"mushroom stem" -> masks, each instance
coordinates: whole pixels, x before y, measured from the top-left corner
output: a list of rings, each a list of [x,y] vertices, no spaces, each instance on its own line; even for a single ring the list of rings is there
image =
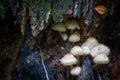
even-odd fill
[[[71,65],[70,68],[71,70],[73,67],[73,65]]]
[[[73,32],[73,30],[71,30],[70,33],[71,35]]]
[[[72,46],[76,45],[74,44],[76,43],[72,42]]]
[[[102,65],[103,64],[95,64],[93,65],[93,69],[94,69],[98,70]]]
[[[84,54],[81,59],[83,63],[85,57]]]
[[[60,36],[62,35],[62,32],[59,32]]]
[[[66,79],[69,80],[69,67],[67,67]]]
[[[98,64],[94,64],[93,67],[94,68],[98,67],[99,65]]]
[[[60,35],[63,35],[61,34],[63,33],[59,32]]]
[[[71,80],[68,78],[70,77],[69,74],[70,76],[70,71],[73,67],[73,65],[69,66],[71,67],[67,67],[67,75],[66,73],[67,77],[66,75],[67,80]]]
[[[77,65],[78,67],[80,63],[79,56],[76,56],[77,60]]]

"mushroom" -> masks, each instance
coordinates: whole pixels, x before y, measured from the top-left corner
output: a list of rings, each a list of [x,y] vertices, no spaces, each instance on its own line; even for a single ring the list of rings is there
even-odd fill
[[[62,59],[60,59],[61,64],[65,66],[71,66],[76,64],[77,63],[77,59],[71,54],[70,53],[66,54]]]
[[[78,76],[81,72],[81,67],[77,66],[73,68],[70,72],[71,75]]]
[[[66,26],[68,30],[73,30],[77,29],[80,30],[80,27],[77,21],[73,19],[69,19],[71,20],[67,20],[65,23]]]
[[[110,53],[110,49],[106,46],[103,44],[99,44],[97,45],[91,50],[90,54],[93,58],[94,57],[97,55],[102,53],[103,54],[107,55],[107,57]]]
[[[90,50],[95,46],[98,44],[99,44],[97,40],[93,37],[89,37],[81,46],[82,47],[83,46],[87,46]]]
[[[70,41],[68,42],[76,42],[80,41],[80,36],[79,32],[76,32],[70,35],[68,40]]]
[[[77,46],[74,46],[70,51],[71,54],[75,56],[78,56],[83,55],[81,47]]]
[[[68,35],[66,33],[62,33],[61,36],[64,41],[66,41],[68,39]]]
[[[58,31],[61,32],[66,32],[66,28],[64,24],[65,23],[59,22],[52,24],[51,28],[52,26],[52,30]]]
[[[70,51],[71,54],[77,57],[77,61],[78,61],[77,65],[79,65],[79,56],[82,56],[83,55],[81,47],[78,46],[74,46]]]
[[[63,58],[62,56],[62,59],[60,59],[61,64],[65,66],[70,66],[70,70],[71,69],[73,68],[73,64],[74,66],[77,62],[77,59],[71,54],[70,53],[66,54]],[[68,74],[69,68],[67,68],[67,76],[69,73]]]
[[[94,63],[99,65],[100,64],[108,64],[110,61],[107,55],[103,54],[99,54],[95,56],[93,62],[94,60]]]
[[[82,46],[81,49],[82,49],[82,53],[85,55],[89,55],[90,53],[90,49],[86,46]]]

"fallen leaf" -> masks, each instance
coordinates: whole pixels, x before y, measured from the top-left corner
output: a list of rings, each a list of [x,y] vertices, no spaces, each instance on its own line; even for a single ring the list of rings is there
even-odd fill
[[[105,6],[101,5],[100,5],[96,7],[95,8],[95,9],[98,13],[103,15],[104,14],[108,11],[107,10]]]

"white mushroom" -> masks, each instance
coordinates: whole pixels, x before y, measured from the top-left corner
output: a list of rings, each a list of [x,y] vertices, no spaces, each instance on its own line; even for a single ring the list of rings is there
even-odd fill
[[[70,41],[68,42],[76,42],[80,41],[80,34],[77,32],[74,33],[70,35],[68,40]]]
[[[70,51],[70,53],[74,55],[74,56],[78,56],[83,55],[81,47],[77,46],[74,46]]]
[[[97,40],[93,37],[89,37],[81,46],[87,46],[90,50],[95,46],[98,44],[99,44]]]
[[[61,32],[66,32],[66,28],[64,24],[65,23],[59,22],[52,24],[52,30],[58,31]]]
[[[103,44],[99,44],[97,45],[91,50],[90,54],[93,58],[94,57],[97,55],[102,53],[103,54],[107,55],[107,57],[110,53],[110,49],[106,46]]]
[[[76,56],[78,62],[77,65],[79,65],[79,56],[85,55],[82,53],[82,51],[81,47],[77,46],[74,46],[70,51],[71,54],[75,56]]]
[[[77,66],[78,67],[74,67],[70,72],[71,75],[78,76],[81,72],[81,67]]]
[[[82,53],[85,55],[89,55],[90,53],[90,49],[86,46],[82,46],[81,49],[82,49]]]
[[[68,39],[68,35],[66,33],[62,33],[61,36],[64,41],[66,41]]]
[[[68,19],[65,23],[65,24],[67,28],[67,29],[71,30],[75,30],[76,29],[80,30],[80,27],[77,21],[73,19],[69,20]]]
[[[71,54],[66,54],[60,61],[62,65],[67,66],[75,65],[77,63],[77,59]]]
[[[99,54],[95,56],[93,61],[94,61],[95,64],[108,64],[110,61],[108,57],[106,56],[108,55],[103,54]]]

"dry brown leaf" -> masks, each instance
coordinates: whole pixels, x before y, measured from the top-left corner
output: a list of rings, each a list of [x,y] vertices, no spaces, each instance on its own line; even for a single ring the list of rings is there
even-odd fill
[[[98,13],[103,15],[104,14],[108,11],[107,10],[105,6],[101,5],[100,5],[96,7],[95,8],[95,9]]]

